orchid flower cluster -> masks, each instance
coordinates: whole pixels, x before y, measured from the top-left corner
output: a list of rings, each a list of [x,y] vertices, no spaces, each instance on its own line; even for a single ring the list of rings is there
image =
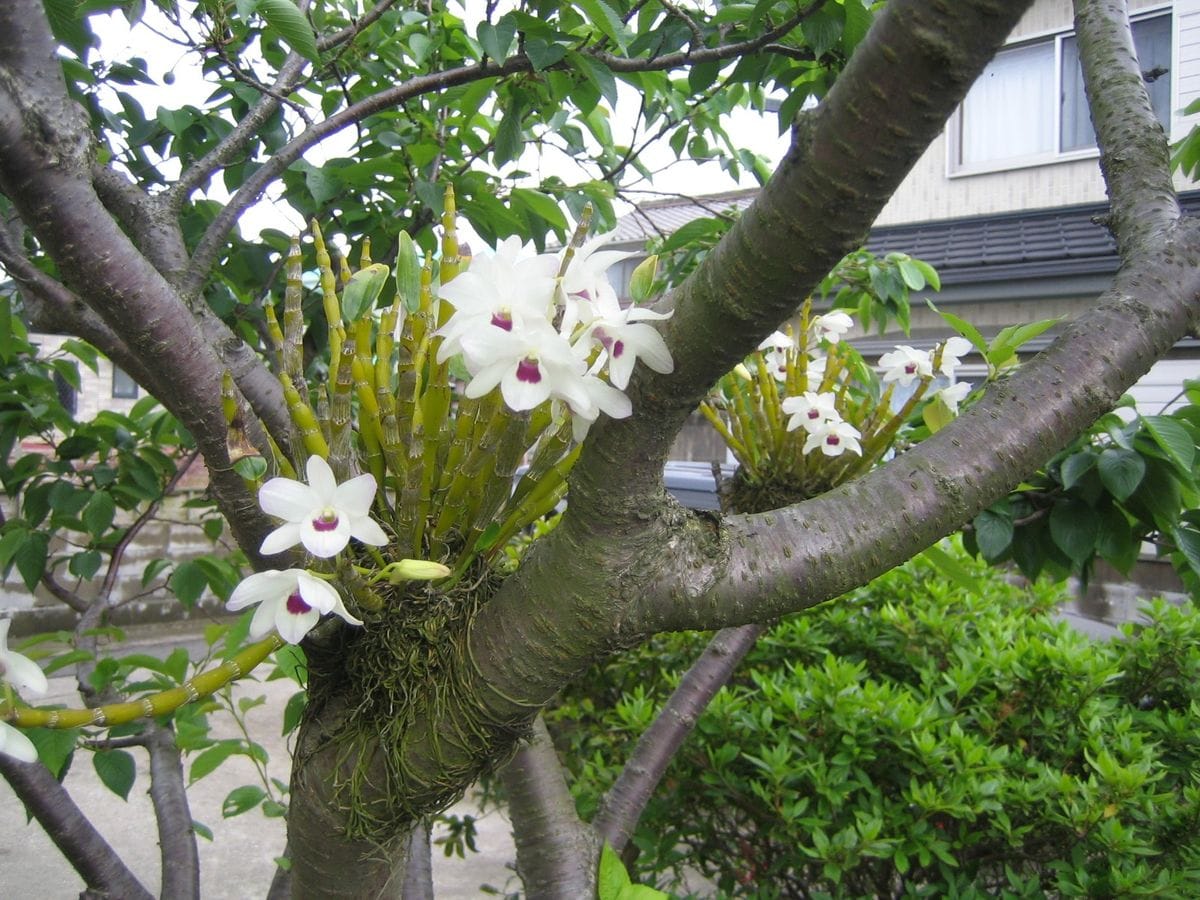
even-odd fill
[[[556,406],[566,405],[572,417],[574,439],[581,440],[601,412],[618,419],[630,415],[631,403],[624,392],[638,358],[656,372],[670,373],[673,361],[661,335],[649,322],[669,318],[670,314],[633,306],[622,307],[606,272],[610,267],[634,254],[600,249],[608,238],[601,236],[557,254],[524,255],[519,238],[503,240],[494,256],[473,260],[470,268],[440,289],[440,299],[453,305],[454,312],[437,334],[443,339],[436,358],[442,363],[460,353],[471,377],[464,395],[477,399],[498,386],[505,403],[515,412],[530,410],[549,400]]]
[[[972,344],[957,336],[926,352],[904,344],[878,359],[878,375],[843,338],[853,325],[851,315],[838,310],[814,316],[809,300],[801,309],[797,326],[774,332],[759,345],[758,352],[720,381],[700,409],[722,436],[741,466],[733,489],[751,492],[735,501],[742,510],[791,502],[821,493],[868,470],[889,452],[919,406],[930,433],[952,419],[972,389],[969,383],[955,381],[957,368]],[[950,381],[948,386],[929,394],[938,376]],[[766,489],[771,498],[759,496]]]
[[[377,311],[390,268],[371,261],[368,244],[355,272],[344,262],[336,275],[318,226],[312,227],[331,348],[328,381],[309,390],[302,363],[301,258],[298,242],[292,242],[282,327],[268,305],[268,321],[294,426],[287,454],[274,447],[279,475],[261,484],[266,465],[252,456],[237,463],[266,513],[283,522],[263,540],[260,552],[267,557],[301,546],[312,563],[308,567],[266,570],[249,576],[232,593],[227,607],[234,611],[258,604],[249,631],[254,638],[276,631],[288,643],[298,643],[327,613],[355,626],[390,609],[407,581],[437,581],[436,591],[451,588],[471,570],[504,565],[503,544],[558,503],[579,442],[602,413],[618,419],[632,412],[624,390],[639,358],[659,373],[672,371],[672,359],[653,322],[670,316],[637,307],[622,307],[606,271],[630,254],[603,250],[604,237],[584,242],[581,229],[563,253],[526,254],[517,238],[502,242],[494,256],[466,259],[455,236],[453,192],[447,192],[439,286],[435,289],[433,260],[421,265],[412,242],[402,237],[393,303]],[[229,384],[228,419],[235,423],[239,411]],[[529,467],[513,488],[517,466]],[[455,374],[466,370],[461,395]]]

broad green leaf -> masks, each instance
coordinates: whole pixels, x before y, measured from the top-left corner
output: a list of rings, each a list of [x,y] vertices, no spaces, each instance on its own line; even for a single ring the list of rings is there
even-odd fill
[[[923,271],[909,257],[898,261],[897,265],[902,278],[907,287],[911,290],[920,290],[926,286],[926,280]]]
[[[920,555],[929,562],[945,576],[966,590],[977,594],[982,592],[983,588],[980,579],[976,577],[956,559],[936,544],[928,548]]]
[[[525,53],[533,67],[535,71],[542,71],[562,61],[567,54],[568,48],[561,44],[548,42],[540,38],[528,40],[525,46]]]
[[[512,15],[504,15],[494,24],[485,21],[480,23],[477,30],[477,38],[485,54],[494,61],[501,62],[506,59],[516,33],[516,23]]]
[[[597,891],[598,900],[616,900],[622,889],[630,885],[630,878],[620,858],[607,841],[601,851],[598,874]]]
[[[136,778],[136,764],[132,755],[124,750],[97,751],[93,756],[93,767],[100,781],[111,791],[126,801]]]
[[[1094,510],[1085,502],[1072,500],[1057,504],[1051,511],[1049,519],[1050,532],[1055,544],[1074,562],[1078,563],[1088,558],[1094,551],[1099,528]]]
[[[287,736],[300,724],[307,701],[307,691],[298,691],[289,698],[285,706],[282,725],[282,736]]]
[[[1177,547],[1186,560],[1193,571],[1200,575],[1200,531],[1183,526],[1179,526],[1172,530],[1172,535]]]
[[[1064,488],[1069,490],[1089,471],[1096,465],[1098,458],[1092,451],[1084,450],[1067,457],[1062,463],[1060,469],[1061,480]]]
[[[1136,538],[1124,513],[1116,506],[1108,505],[1097,510],[1098,531],[1095,545],[1097,553],[1124,574],[1128,574],[1137,560],[1140,549],[1141,541]]]
[[[307,661],[303,649],[294,645],[287,645],[274,653],[274,660],[279,671],[279,675],[293,680],[298,684],[303,685],[306,679]]]
[[[1152,416],[1143,416],[1141,420],[1146,429],[1171,460],[1177,464],[1184,473],[1190,475],[1195,461],[1195,444],[1186,428],[1170,416],[1156,415]]]
[[[194,833],[208,841],[213,841],[213,832],[209,827],[193,819],[192,824],[192,829]]]
[[[590,56],[572,51],[569,55],[573,63],[595,87],[608,102],[611,107],[615,108],[617,104],[617,90],[615,81],[612,71],[600,61]]]
[[[992,341],[986,355],[989,362],[997,368],[1002,367],[1012,359],[1020,348],[1058,323],[1061,318],[1056,318],[1007,327],[1000,331]]]
[[[632,36],[627,28],[615,11],[603,0],[577,0],[578,6],[585,14],[590,23],[595,26],[621,50],[625,51]]]
[[[189,785],[193,784],[213,772],[232,756],[243,754],[242,741],[231,739],[222,741],[198,754],[193,761],[189,773]]]
[[[40,762],[61,782],[71,765],[76,744],[80,734],[80,729],[57,729],[31,728],[23,731],[37,749]]]
[[[933,400],[925,404],[922,410],[922,418],[932,435],[954,420],[955,416],[941,396],[936,396]]]
[[[186,606],[192,606],[197,602],[208,584],[205,574],[202,568],[193,561],[186,561],[177,565],[170,577],[169,582],[170,587],[180,601]]]
[[[257,0],[256,11],[260,14],[271,30],[293,50],[312,62],[319,62],[319,55],[316,42],[316,37],[308,20],[292,0]]]
[[[260,456],[245,456],[235,462],[233,468],[241,477],[249,481],[255,481],[261,478],[266,473],[268,465],[265,459]],[[210,539],[214,539],[221,534],[221,529],[217,528],[216,535],[208,534],[208,525],[206,521],[205,530]],[[209,520],[217,522],[220,526],[220,520]]]
[[[957,316],[939,309],[931,301],[927,300],[927,306],[936,313],[960,335],[966,339],[986,358],[988,349],[987,343],[980,332],[972,324]]]
[[[512,198],[519,203],[527,206],[531,214],[540,218],[556,231],[565,231],[568,225],[566,217],[558,203],[551,197],[540,191],[523,188],[515,188],[512,192]]]
[[[420,301],[420,282],[422,265],[418,255],[416,245],[407,231],[400,231],[395,275],[397,292],[406,310],[412,312],[419,308]]]
[[[112,526],[115,514],[115,504],[111,495],[106,491],[99,491],[92,496],[82,514],[83,523],[94,538],[98,539],[108,532]]]
[[[222,805],[222,815],[227,819],[244,813],[258,806],[266,797],[266,793],[262,788],[252,785],[246,785],[235,789],[228,794]]]
[[[344,321],[348,327],[373,310],[390,273],[387,265],[375,263],[354,273],[345,287],[341,300],[341,308]]]
[[[97,572],[102,562],[101,554],[95,548],[74,554],[69,560],[68,569],[71,574],[85,580],[91,579]]]
[[[35,590],[44,573],[48,555],[49,536],[42,532],[27,532],[27,538],[17,548],[13,556],[13,561],[27,588],[31,592]]]
[[[1144,459],[1137,452],[1109,447],[1100,454],[1098,468],[1101,480],[1107,490],[1119,500],[1124,500],[1132,494],[1144,476],[1146,467]]]
[[[1014,525],[1011,512],[1005,504],[997,504],[976,516],[973,522],[976,543],[985,559],[992,561],[1002,558],[1012,542]]]

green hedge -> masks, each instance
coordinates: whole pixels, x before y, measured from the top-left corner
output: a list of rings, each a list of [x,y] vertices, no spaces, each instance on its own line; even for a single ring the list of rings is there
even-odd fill
[[[963,557],[982,587],[970,594],[921,563],[909,563],[847,598],[784,621],[765,636],[709,708],[668,772],[634,836],[637,875],[682,896],[684,867],[710,878],[724,895],[745,897],[1200,896],[1200,617],[1160,603],[1149,608],[1152,624],[1107,644],[1091,641],[1050,615],[1063,596],[1050,586],[1030,591]],[[572,773],[579,811],[589,817],[668,691],[704,644],[703,635],[665,637],[591,672],[564,699],[549,721]]]

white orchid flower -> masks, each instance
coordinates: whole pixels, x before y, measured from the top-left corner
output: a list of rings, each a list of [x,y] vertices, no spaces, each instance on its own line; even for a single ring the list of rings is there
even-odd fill
[[[250,575],[235,588],[226,605],[230,611],[238,611],[258,603],[248,631],[252,638],[260,639],[275,629],[289,644],[296,644],[318,623],[322,615],[332,613],[351,624],[361,626],[363,622],[349,613],[336,589],[303,569],[267,570]]]
[[[465,390],[466,397],[481,397],[499,385],[504,402],[515,411],[530,410],[554,396],[564,400],[575,410],[589,408],[591,403],[581,382],[588,367],[563,336],[545,322],[535,322],[509,332],[497,329],[473,332],[462,339],[464,359],[473,376]]]
[[[957,414],[959,408],[959,404],[970,394],[972,387],[971,383],[965,382],[960,382],[943,389],[935,394],[935,398],[940,398],[951,413]]]
[[[556,258],[547,255],[521,257],[523,247],[515,236],[500,243],[494,256],[473,258],[470,268],[439,289],[439,296],[454,305],[456,311],[438,332],[444,339],[437,356],[439,363],[460,352],[462,338],[474,330],[491,327],[509,331],[530,319],[548,320],[553,313],[557,267]]]
[[[884,383],[894,381],[903,386],[911,384],[916,378],[932,376],[932,362],[929,352],[919,351],[908,345],[898,345],[896,349],[880,357],[878,365],[885,370],[881,378]]]
[[[961,364],[959,357],[965,355],[971,351],[973,346],[969,341],[964,338],[956,336],[948,339],[943,346],[939,371],[948,378],[953,378],[957,367]]]
[[[810,432],[802,451],[807,454],[818,448],[825,456],[836,457],[848,450],[861,455],[862,451],[859,441],[861,434],[856,428],[844,421],[827,421],[814,431]]]
[[[371,474],[365,474],[338,484],[327,461],[315,455],[309,457],[306,468],[308,484],[281,477],[270,479],[259,491],[259,501],[264,512],[284,520],[283,524],[267,536],[259,551],[265,555],[273,555],[300,543],[315,557],[331,557],[342,551],[352,537],[370,545],[383,546],[388,543],[387,534],[369,515],[377,484]]]
[[[791,416],[787,426],[789,432],[801,427],[811,434],[828,422],[841,422],[841,416],[835,405],[835,395],[831,392],[818,393],[806,390],[802,395],[784,398],[781,405],[783,412]]]
[[[811,327],[816,338],[825,340],[832,344],[838,343],[843,335],[853,326],[853,320],[850,315],[844,312],[836,311],[823,315],[818,315],[811,320]]]
[[[20,653],[9,649],[7,637],[11,623],[9,619],[0,620],[0,682],[5,682],[18,692],[26,692],[38,697],[48,692],[48,681],[42,669],[32,660]]]
[[[35,746],[23,732],[5,722],[0,721],[0,754],[6,755],[26,763],[37,762],[38,754]]]
[[[657,329],[645,322],[669,319],[674,312],[659,313],[649,309],[633,306],[622,309],[614,294],[604,294],[592,304],[596,314],[587,333],[603,347],[606,355],[609,379],[614,387],[622,391],[627,387],[634,367],[639,357],[651,369],[662,374],[669,374],[674,368],[673,360],[663,338]]]

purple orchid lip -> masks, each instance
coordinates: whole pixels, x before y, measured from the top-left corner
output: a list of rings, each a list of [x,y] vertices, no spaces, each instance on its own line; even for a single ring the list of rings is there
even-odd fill
[[[836,446],[840,444],[840,438],[835,435],[831,435],[826,438],[826,443],[830,446]]]
[[[616,358],[620,357],[623,353],[624,345],[622,340],[616,340],[612,346],[611,352],[613,357]]]
[[[513,327],[513,322],[510,314],[499,312],[492,314],[491,323],[492,325],[506,331],[511,332]]]
[[[516,376],[518,380],[528,383],[535,384],[541,382],[542,376],[536,359],[527,358],[522,359],[518,364],[516,371]]]
[[[307,604],[301,596],[298,590],[289,595],[286,602],[287,611],[291,614],[296,615],[301,615],[311,611],[312,607]]]
[[[336,515],[326,512],[312,520],[312,525],[315,531],[320,532],[328,532],[336,530],[340,521]]]

